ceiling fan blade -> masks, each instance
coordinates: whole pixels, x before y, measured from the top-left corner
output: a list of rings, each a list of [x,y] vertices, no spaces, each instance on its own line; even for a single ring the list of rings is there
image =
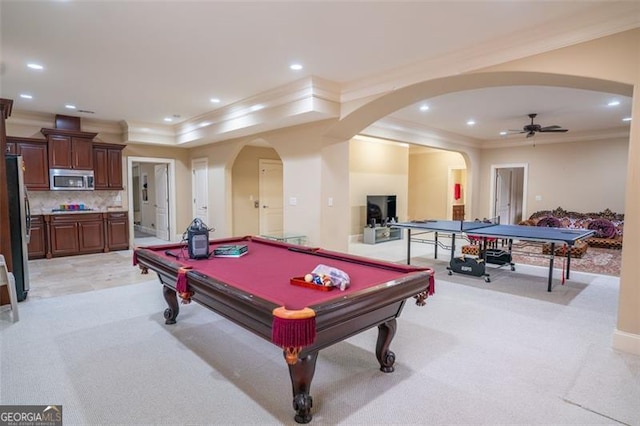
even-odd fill
[[[557,125],[556,125],[553,125],[549,126],[541,127],[541,130],[550,129],[559,129],[562,127]]]
[[[554,129],[544,128],[539,131],[541,132],[566,132],[569,130],[567,129],[560,129],[562,128]]]
[[[535,136],[535,132],[533,131],[531,131],[527,133],[526,138],[529,138]],[[524,133],[523,131],[522,133]]]

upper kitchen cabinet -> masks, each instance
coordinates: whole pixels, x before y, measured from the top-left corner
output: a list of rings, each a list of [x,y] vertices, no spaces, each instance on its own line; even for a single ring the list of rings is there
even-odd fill
[[[51,129],[44,128],[40,131],[47,137],[48,145],[48,150],[49,168],[54,169],[68,169],[93,170],[93,139],[98,133],[85,132],[77,130]]]
[[[8,146],[12,146],[11,152],[22,156],[24,163],[24,178],[25,184],[29,190],[49,190],[48,153],[48,143],[46,140],[30,138],[17,137],[7,136]]]
[[[119,190],[123,190],[122,165],[122,151],[126,145],[107,144],[94,142],[93,147],[94,181],[96,190],[104,189]]]

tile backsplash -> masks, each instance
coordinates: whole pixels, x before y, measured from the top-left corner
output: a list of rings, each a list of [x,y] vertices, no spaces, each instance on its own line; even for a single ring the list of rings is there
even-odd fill
[[[84,191],[29,191],[29,198],[31,213],[36,214],[50,213],[54,209],[58,209],[61,204],[84,204],[87,209],[91,209],[99,211],[106,211],[111,207],[121,207],[126,208],[126,200],[124,200],[124,191],[110,191],[106,190]]]

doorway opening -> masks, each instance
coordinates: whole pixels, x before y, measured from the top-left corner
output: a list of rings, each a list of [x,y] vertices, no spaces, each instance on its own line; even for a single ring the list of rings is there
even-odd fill
[[[159,244],[179,238],[176,227],[175,160],[171,159],[143,157],[128,157],[128,205],[132,207],[129,210],[129,225],[130,245]]]

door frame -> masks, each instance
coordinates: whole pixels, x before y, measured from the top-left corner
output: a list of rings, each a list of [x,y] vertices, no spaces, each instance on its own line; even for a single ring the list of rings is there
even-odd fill
[[[128,201],[129,239],[130,247],[134,247],[134,242],[133,205],[132,174],[133,163],[144,163],[167,164],[168,172],[168,192],[169,200],[168,204],[169,210],[169,235],[170,241],[177,241],[181,235],[177,233],[176,224],[177,201],[176,196],[175,171],[175,159],[147,157],[141,157],[127,156],[127,195]]]
[[[522,199],[520,200],[522,203],[522,209],[523,219],[528,216],[527,206],[528,192],[528,163],[507,163],[505,164],[499,164],[491,165],[490,174],[490,183],[489,206],[490,207],[489,216],[492,218],[496,216],[495,205],[495,199],[497,190],[496,186],[497,170],[506,168],[510,169],[517,168],[523,169],[523,184]]]

